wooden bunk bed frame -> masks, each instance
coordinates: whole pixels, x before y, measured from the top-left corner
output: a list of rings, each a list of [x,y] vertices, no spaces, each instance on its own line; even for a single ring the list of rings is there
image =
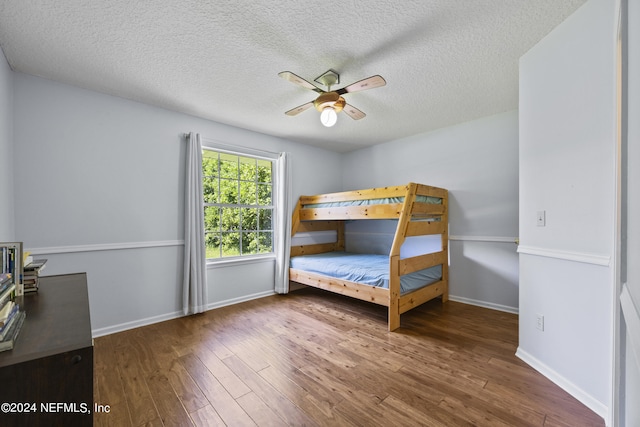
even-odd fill
[[[398,223],[389,255],[389,289],[334,278],[293,268],[289,269],[291,281],[319,288],[388,307],[388,330],[392,331],[400,327],[400,315],[405,312],[436,297],[440,296],[445,303],[448,299],[448,190],[415,183],[410,183],[404,186],[384,187],[311,196],[301,196],[294,210],[292,221],[292,237],[299,232],[308,232],[334,230],[337,232],[337,241],[333,243],[310,244],[291,247],[290,257],[345,250],[344,222],[348,220],[373,219],[397,219]],[[442,251],[401,259],[400,248],[407,237],[427,235],[441,234]],[[442,278],[434,283],[401,295],[400,288],[400,276],[441,264]],[[342,207],[306,207],[320,203],[396,198],[404,197],[403,202],[395,203]],[[416,196],[427,196],[441,198],[441,204],[425,203],[416,201]]]

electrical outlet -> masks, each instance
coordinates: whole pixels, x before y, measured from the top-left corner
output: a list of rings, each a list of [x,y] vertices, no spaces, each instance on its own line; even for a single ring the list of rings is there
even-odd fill
[[[544,315],[538,314],[536,316],[536,328],[541,331],[544,331]]]
[[[543,211],[537,211],[536,217],[537,225],[538,227],[542,227],[546,226],[546,213],[543,209]]]

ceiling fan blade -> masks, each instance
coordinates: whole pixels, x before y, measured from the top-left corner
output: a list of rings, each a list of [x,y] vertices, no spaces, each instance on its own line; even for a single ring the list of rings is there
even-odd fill
[[[289,71],[284,71],[277,74],[282,78],[300,86],[304,88],[312,90],[319,93],[323,93],[326,92],[317,87],[306,80],[295,74]]]
[[[313,102],[308,102],[308,103],[301,105],[290,110],[284,113],[287,115],[290,116],[294,116],[308,109],[313,106]]]
[[[345,104],[343,111],[344,112],[350,117],[355,120],[359,120],[365,117],[366,115],[365,113],[349,104]]]
[[[375,75],[359,81],[336,91],[339,95],[371,89],[379,87],[386,85],[386,81],[379,75]]]

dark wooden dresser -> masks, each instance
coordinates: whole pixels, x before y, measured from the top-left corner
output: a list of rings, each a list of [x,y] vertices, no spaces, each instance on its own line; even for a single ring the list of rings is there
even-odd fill
[[[91,426],[93,418],[93,350],[86,273],[73,274],[41,277],[38,292],[17,298],[17,302],[26,310],[26,318],[13,350],[0,352],[0,426]]]

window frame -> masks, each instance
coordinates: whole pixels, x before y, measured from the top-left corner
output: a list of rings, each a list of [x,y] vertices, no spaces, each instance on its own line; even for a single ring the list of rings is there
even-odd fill
[[[271,204],[268,208],[272,209],[271,227],[272,239],[272,252],[264,253],[230,256],[215,258],[206,258],[206,262],[207,266],[212,266],[226,264],[236,264],[249,263],[266,259],[275,259],[274,243],[276,216],[279,209],[276,202],[277,198],[277,165],[278,153],[274,153],[241,146],[230,145],[214,140],[202,138],[202,147],[203,157],[205,151],[211,151],[236,156],[254,158],[258,160],[265,160],[271,162],[272,167],[271,172]],[[228,207],[231,205],[220,203],[205,203],[203,194],[202,203],[203,214],[207,206],[213,206]],[[240,203],[233,205],[241,209],[248,207]],[[264,208],[266,207],[256,205],[251,208]],[[204,184],[205,175],[202,178]],[[221,178],[222,177],[218,177],[218,182]],[[238,178],[238,182],[242,181]]]

